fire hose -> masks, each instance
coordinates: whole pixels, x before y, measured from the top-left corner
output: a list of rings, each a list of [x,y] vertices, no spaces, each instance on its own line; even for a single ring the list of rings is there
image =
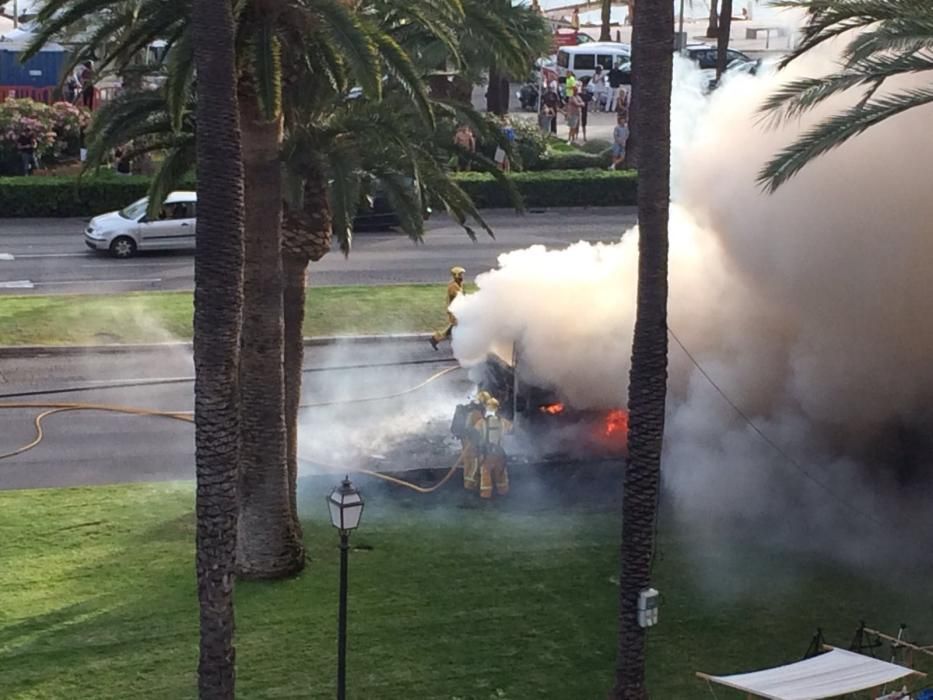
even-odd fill
[[[0,454],[0,460],[11,458],[29,451],[39,445],[45,437],[43,422],[45,418],[60,413],[76,411],[97,411],[149,417],[158,417],[190,423],[194,423],[193,411],[162,411],[137,407],[109,404],[77,403],[19,402],[17,403],[0,403],[0,409],[14,410],[45,409],[34,417],[35,436],[32,441],[12,451]],[[409,394],[419,390],[443,376],[459,368],[457,365],[437,372],[423,382],[404,390],[387,395],[301,404],[299,408],[316,408],[337,405],[388,400]],[[440,481],[431,487],[422,487],[402,479],[368,469],[358,469],[354,471],[411,489],[418,493],[427,494],[438,489],[449,481],[463,461],[463,453]],[[336,472],[345,471],[322,463],[323,466]]]

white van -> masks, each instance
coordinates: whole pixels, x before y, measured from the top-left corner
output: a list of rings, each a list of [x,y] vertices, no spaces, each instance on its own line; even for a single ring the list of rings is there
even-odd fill
[[[590,42],[574,46],[566,46],[559,49],[556,60],[558,73],[561,78],[565,78],[571,70],[578,79],[593,75],[597,65],[601,65],[606,72],[617,62],[626,64],[630,61],[631,49],[630,45],[612,42]]]

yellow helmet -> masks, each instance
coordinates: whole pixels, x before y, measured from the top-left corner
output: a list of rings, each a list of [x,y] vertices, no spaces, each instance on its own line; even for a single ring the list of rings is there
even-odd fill
[[[493,398],[488,391],[483,390],[478,393],[475,399],[480,403],[484,405]]]
[[[486,409],[494,412],[498,411],[500,406],[499,401],[495,398],[491,397],[486,403]]]
[[[466,272],[464,268],[459,266],[454,266],[456,267],[452,267],[450,271],[452,276],[456,276],[465,274],[465,272]]]

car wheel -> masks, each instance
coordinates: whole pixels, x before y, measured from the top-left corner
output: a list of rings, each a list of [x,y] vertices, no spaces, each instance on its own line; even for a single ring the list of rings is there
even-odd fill
[[[127,236],[120,236],[112,241],[109,249],[112,256],[119,259],[126,259],[135,255],[137,251],[137,244],[133,239]]]

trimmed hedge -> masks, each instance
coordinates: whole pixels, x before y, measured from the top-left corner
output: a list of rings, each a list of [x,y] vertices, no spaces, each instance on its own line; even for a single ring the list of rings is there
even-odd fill
[[[85,177],[78,183],[74,177],[56,176],[20,177],[0,178],[0,217],[87,217],[124,208],[130,203],[146,195],[150,180],[146,177]]]
[[[583,170],[550,170],[545,171],[513,173],[512,178],[523,198],[526,207],[624,206],[636,204],[637,188],[637,173],[633,171]],[[468,193],[479,208],[508,208],[512,206],[507,191],[498,184],[493,176],[485,173],[460,173],[456,178],[461,187]]]
[[[146,176],[122,177],[108,175],[96,177],[87,177],[78,182],[72,177],[43,176],[0,178],[0,218],[36,217],[43,218],[88,217],[123,208],[137,199],[146,196],[150,180]],[[636,201],[637,175],[634,171],[617,172],[602,170],[549,170],[515,173],[511,176],[528,207],[557,207],[634,205]],[[480,208],[511,208],[512,204],[506,190],[498,184],[493,176],[485,173],[458,173],[453,176]],[[575,157],[602,158],[588,154],[567,154]],[[185,183],[185,187],[194,188],[194,183]]]

